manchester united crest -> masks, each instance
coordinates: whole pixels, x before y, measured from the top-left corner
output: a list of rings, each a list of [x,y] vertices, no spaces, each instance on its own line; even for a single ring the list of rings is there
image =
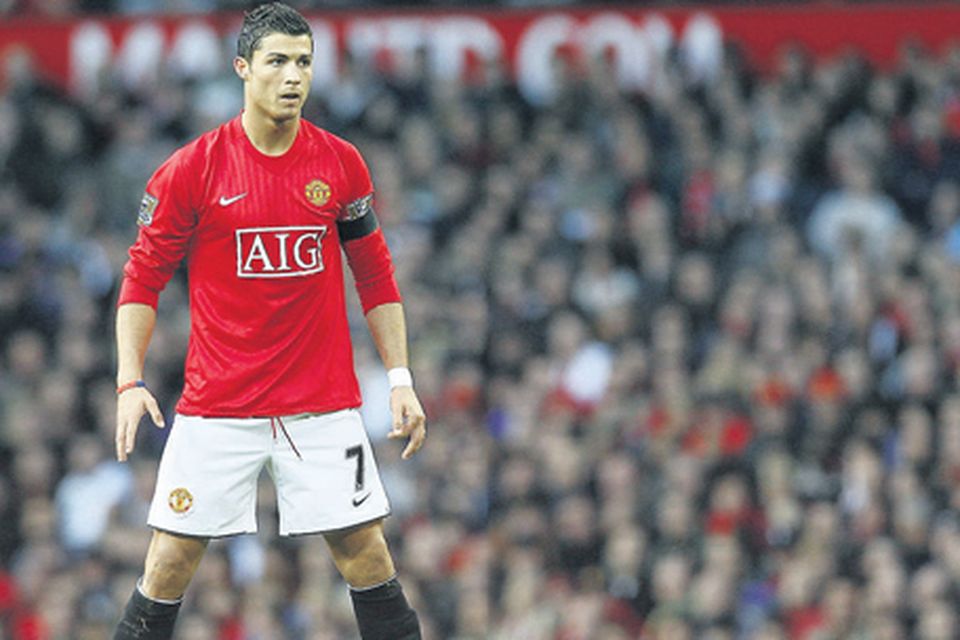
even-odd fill
[[[168,504],[172,511],[178,514],[184,514],[191,508],[194,500],[192,494],[186,488],[180,487],[172,490],[168,498]]]
[[[319,179],[315,179],[308,183],[305,188],[305,195],[307,200],[312,204],[319,207],[327,203],[330,197],[331,193],[329,185]]]

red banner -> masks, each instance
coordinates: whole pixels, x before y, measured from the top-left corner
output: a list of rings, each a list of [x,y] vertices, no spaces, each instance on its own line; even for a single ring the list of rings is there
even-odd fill
[[[334,78],[345,53],[399,66],[407,64],[417,52],[425,52],[434,72],[443,76],[462,74],[465,68],[491,58],[503,60],[528,94],[535,95],[550,88],[552,62],[558,53],[586,59],[600,54],[612,60],[620,83],[641,88],[650,81],[667,50],[677,45],[691,73],[709,73],[716,65],[722,41],[737,43],[750,63],[762,69],[772,68],[781,49],[789,43],[799,43],[820,59],[855,49],[880,66],[893,64],[904,41],[917,41],[938,54],[960,34],[960,6],[941,4],[907,5],[903,3],[860,6],[753,6],[649,10],[632,8],[578,9],[559,11],[430,11],[309,13],[316,43],[316,83],[321,86]],[[28,52],[39,69],[56,82],[80,92],[109,66],[130,83],[145,82],[163,69],[197,77],[222,72],[231,57],[241,16],[234,13],[209,16],[99,18],[52,22],[16,18],[0,23],[0,60],[8,63],[11,53]]]

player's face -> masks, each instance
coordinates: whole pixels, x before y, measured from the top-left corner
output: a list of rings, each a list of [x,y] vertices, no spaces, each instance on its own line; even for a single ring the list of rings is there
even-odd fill
[[[309,35],[294,36],[280,33],[274,33],[264,37],[249,62],[240,57],[235,60],[235,69],[246,84],[245,96],[246,108],[260,113],[278,123],[299,117],[309,92],[312,76],[312,42]]]

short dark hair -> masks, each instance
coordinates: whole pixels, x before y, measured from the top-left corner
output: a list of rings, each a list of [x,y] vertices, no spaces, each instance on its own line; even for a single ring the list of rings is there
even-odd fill
[[[255,50],[258,49],[263,38],[273,33],[279,33],[296,36],[301,35],[309,35],[312,42],[312,30],[303,16],[293,8],[281,2],[273,2],[260,5],[245,14],[240,33],[237,42],[237,55],[251,62]]]

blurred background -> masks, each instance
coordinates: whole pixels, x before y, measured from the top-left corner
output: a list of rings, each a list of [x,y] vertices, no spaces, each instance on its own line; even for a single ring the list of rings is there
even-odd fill
[[[431,639],[947,640],[960,637],[960,91],[960,8],[957,4],[830,2],[602,5],[514,0],[501,2],[301,2],[315,29],[316,83],[305,116],[357,144],[370,164],[377,190],[376,207],[394,255],[408,313],[414,375],[429,418],[429,444],[412,462],[399,462],[399,445],[387,441],[387,384],[354,299],[350,307],[367,422],[395,511],[387,526],[404,583]],[[239,112],[242,90],[229,65],[244,2],[157,0],[0,0],[0,639],[106,639],[140,572],[149,534],[144,521],[166,432],[144,425],[131,463],[114,462],[113,312],[119,278],[147,177],[178,146]],[[357,637],[348,598],[319,538],[278,539],[271,485],[260,495],[260,534],[213,542],[186,597],[177,637],[186,640],[319,640]],[[164,293],[146,377],[171,421],[189,329],[185,279],[181,272]]]

